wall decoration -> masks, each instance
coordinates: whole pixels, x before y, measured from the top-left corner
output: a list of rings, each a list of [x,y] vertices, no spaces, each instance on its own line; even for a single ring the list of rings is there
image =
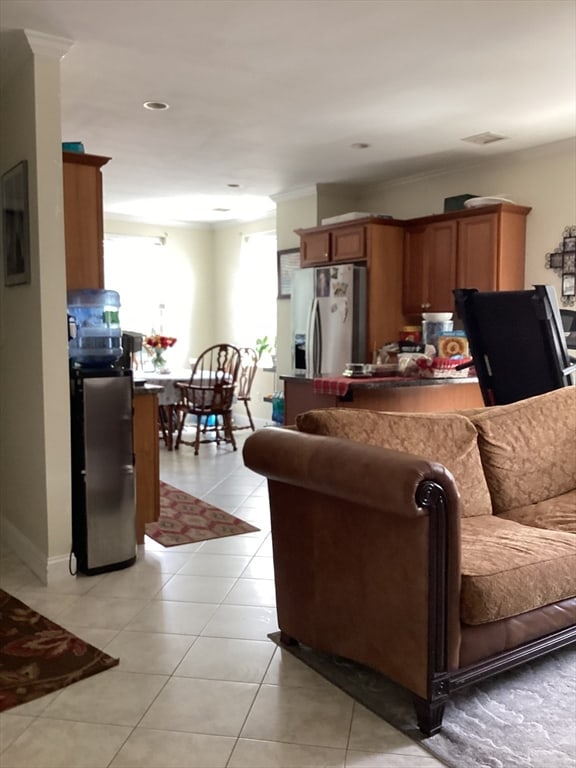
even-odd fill
[[[277,252],[278,264],[278,299],[291,298],[292,286],[292,274],[295,270],[300,268],[300,248],[282,250]]]
[[[4,267],[4,281],[6,286],[30,283],[30,256],[28,184],[27,161],[22,161],[2,175],[1,191],[2,207],[2,248]]]
[[[546,254],[546,259],[545,264],[546,268],[551,269],[561,277],[561,292],[560,301],[565,306],[572,306],[576,304],[576,225],[564,227],[562,242],[551,252]]]

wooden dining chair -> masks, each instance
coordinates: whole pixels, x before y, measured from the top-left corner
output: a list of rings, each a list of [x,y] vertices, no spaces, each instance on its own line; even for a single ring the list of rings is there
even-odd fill
[[[238,449],[233,435],[232,408],[235,398],[241,357],[240,352],[235,346],[223,343],[211,346],[201,353],[194,364],[189,381],[176,383],[181,394],[177,406],[177,434],[174,448],[178,449],[181,443],[194,446],[196,456],[201,442],[230,442],[234,450]],[[195,440],[190,441],[183,438],[183,429],[188,416],[195,416]],[[201,437],[205,425],[212,422],[214,426],[211,431],[216,437]]]
[[[255,432],[255,427],[249,405],[251,398],[251,389],[256,374],[259,358],[255,349],[248,347],[241,347],[239,349],[241,361],[239,369],[237,399],[238,402],[243,402],[245,406],[249,424],[240,426],[234,424],[232,428],[236,430],[249,428]]]

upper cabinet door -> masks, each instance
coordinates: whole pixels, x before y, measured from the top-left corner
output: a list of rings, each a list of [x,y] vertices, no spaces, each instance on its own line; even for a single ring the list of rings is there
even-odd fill
[[[67,289],[104,288],[103,243],[103,208],[101,167],[108,162],[109,158],[78,153],[63,152],[63,185]]]
[[[302,267],[312,266],[329,262],[330,258],[330,233],[326,231],[320,231],[318,232],[313,232],[301,235],[300,252],[300,261]]]
[[[499,217],[497,213],[493,213],[467,218],[463,218],[458,221],[458,260],[456,278],[456,288],[475,288],[481,291],[491,291],[501,289],[498,277],[498,231]]]
[[[405,315],[419,314],[427,309],[426,305],[427,301],[427,263],[425,246],[426,226],[410,226],[404,230],[404,258],[403,281],[403,311]]]
[[[360,260],[365,260],[367,257],[366,242],[366,227],[362,225],[338,229],[334,229],[331,235],[331,249],[332,261],[345,262],[352,262]]]
[[[427,288],[427,302],[429,311],[454,311],[454,297],[452,291],[456,281],[456,268],[458,236],[457,221],[444,221],[430,225],[426,231],[426,251],[428,259]]]

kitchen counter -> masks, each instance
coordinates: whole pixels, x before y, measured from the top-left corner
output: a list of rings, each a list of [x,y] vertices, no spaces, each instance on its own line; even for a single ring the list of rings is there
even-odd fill
[[[284,383],[284,401],[285,425],[294,424],[297,414],[311,409],[340,407],[405,412],[426,412],[462,410],[484,406],[478,379],[472,376],[447,378],[385,377],[354,378],[350,377],[320,377],[315,379],[298,376],[279,376]]]

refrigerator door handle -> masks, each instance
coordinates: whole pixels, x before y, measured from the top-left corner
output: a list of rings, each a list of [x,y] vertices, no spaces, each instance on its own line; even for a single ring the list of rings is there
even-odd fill
[[[308,345],[309,353],[307,361],[307,377],[313,377],[320,374],[320,365],[322,350],[321,330],[320,326],[319,301],[316,296],[313,301],[309,318],[308,333]]]

